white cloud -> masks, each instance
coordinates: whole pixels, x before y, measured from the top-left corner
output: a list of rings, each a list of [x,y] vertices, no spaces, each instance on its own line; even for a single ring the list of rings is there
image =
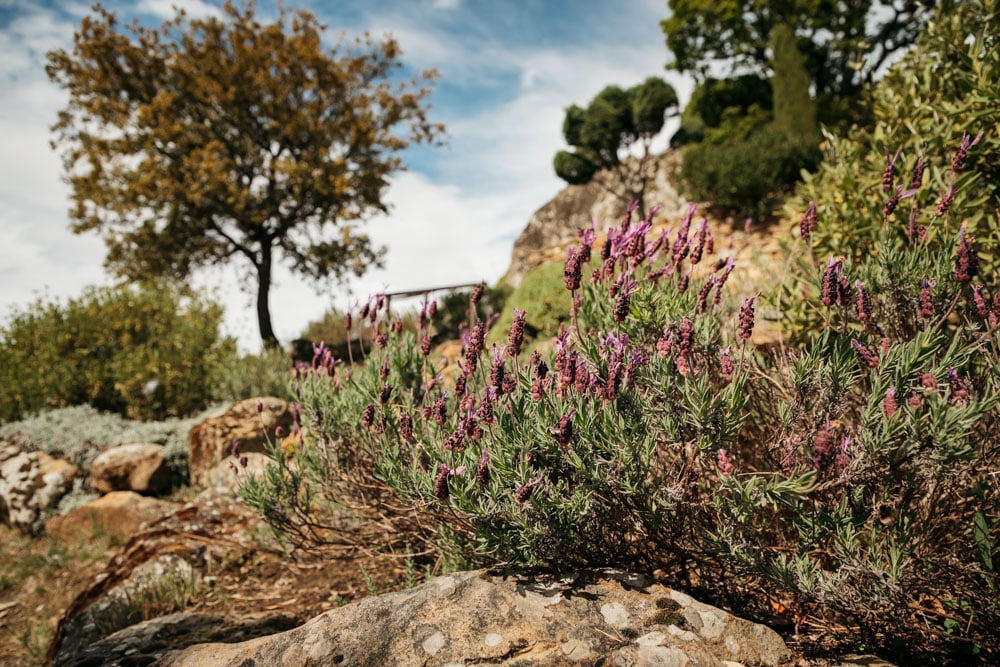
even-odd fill
[[[189,18],[202,18],[210,16],[220,16],[221,12],[217,6],[203,0],[143,0],[135,6],[135,11],[153,14],[162,19],[173,19],[176,15],[176,9],[182,9]]]
[[[461,0],[433,0],[432,6],[436,9],[455,9],[461,5]]]

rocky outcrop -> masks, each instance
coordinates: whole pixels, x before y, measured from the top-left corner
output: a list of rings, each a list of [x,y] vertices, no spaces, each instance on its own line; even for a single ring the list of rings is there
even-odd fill
[[[294,421],[290,404],[280,398],[265,397],[244,400],[237,403],[224,414],[210,418],[194,426],[189,433],[188,446],[188,465],[191,484],[201,486],[207,485],[209,472],[230,455],[233,442],[238,442],[240,453],[264,452],[268,443],[275,443],[281,440],[278,429],[284,434],[289,433]]]
[[[150,443],[136,443],[117,446],[106,450],[97,456],[91,465],[89,472],[91,484],[98,493],[108,493],[114,491],[132,491],[145,494],[157,494],[169,490],[172,484],[171,474],[164,458],[162,445]]]
[[[141,495],[132,491],[115,491],[78,507],[63,515],[52,518],[45,525],[46,533],[65,543],[72,543],[78,540],[91,538],[96,535],[106,535],[116,540],[121,541],[138,532],[143,524],[160,518],[176,510],[181,505]]]
[[[546,262],[564,258],[566,247],[575,241],[577,228],[588,228],[594,220],[598,234],[605,232],[611,227],[618,225],[625,211],[626,203],[594,182],[582,186],[568,185],[549,202],[533,214],[525,228],[514,244],[511,264],[503,280],[511,287],[516,287],[528,272]],[[648,184],[645,199],[647,207],[661,206],[660,218],[680,219],[690,206],[674,185],[680,157],[678,152],[669,152],[657,158],[655,175]]]
[[[73,479],[78,475],[78,469],[67,461],[55,458],[42,451],[26,451],[12,441],[0,440],[0,521],[27,533],[35,534],[40,532],[45,511],[54,505],[71,487]]]
[[[561,577],[513,572],[472,571],[437,577],[413,589],[370,598],[325,613],[294,630],[245,642],[196,645],[165,656],[159,663],[165,667],[215,667],[245,665],[372,665],[568,665],[591,664],[640,665],[776,665],[789,653],[782,639],[769,628],[743,620],[637,575],[618,572],[590,572]]]

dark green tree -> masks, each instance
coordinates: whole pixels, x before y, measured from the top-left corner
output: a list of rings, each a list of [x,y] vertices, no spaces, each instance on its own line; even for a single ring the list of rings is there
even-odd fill
[[[444,128],[427,120],[423,84],[436,76],[430,71],[408,81],[399,80],[401,50],[391,37],[378,42],[367,36],[326,50],[322,43],[324,28],[310,12],[281,9],[276,21],[264,24],[256,20],[254,5],[225,3],[220,16],[191,20],[181,11],[157,30],[134,23],[122,29],[114,14],[97,5],[74,36],[74,49],[49,52],[47,74],[69,92],[69,103],[53,127],[72,189],[74,232],[101,232],[108,246],[107,266],[121,276],[136,280],[164,276],[184,279],[200,267],[241,260],[248,273],[247,285],[256,286],[256,308],[261,338],[268,347],[278,345],[271,321],[269,295],[274,266],[282,258],[298,273],[313,279],[342,279],[348,272],[359,275],[382,255],[359,228],[374,212],[387,210],[383,198],[391,175],[402,167],[400,152],[413,142],[432,142]]]
[[[817,97],[853,98],[894,53],[913,44],[937,0],[847,0],[836,2],[825,0],[667,0],[672,15],[661,23],[673,61],[668,67],[705,79],[711,63],[721,61],[729,65],[733,72],[768,72],[771,65],[770,45],[774,26],[788,24],[796,37]]]
[[[668,113],[676,113],[678,102],[676,90],[660,78],[650,77],[640,84],[628,89],[608,85],[584,109],[574,104],[567,109],[563,127],[564,138],[573,151],[559,151],[554,158],[554,167],[558,176],[570,184],[586,184],[593,180],[627,204],[637,201],[643,213],[646,186],[651,176],[650,144],[654,136],[662,130]],[[639,152],[634,161],[625,158],[630,152]]]
[[[775,124],[789,136],[803,138],[818,137],[819,130],[815,104],[810,95],[810,80],[805,67],[804,59],[798,48],[792,29],[787,24],[781,24],[774,27],[771,34],[771,43],[773,76],[771,81],[773,94]]]

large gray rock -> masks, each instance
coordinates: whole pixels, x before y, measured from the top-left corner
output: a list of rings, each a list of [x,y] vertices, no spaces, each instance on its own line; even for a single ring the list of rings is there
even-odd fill
[[[45,511],[56,504],[61,497],[71,489],[73,479],[78,475],[78,469],[67,461],[55,458],[44,452],[24,450],[15,443],[7,440],[0,440],[0,521],[26,533],[37,534],[41,529]]]
[[[291,406],[283,399],[272,397],[246,399],[237,403],[224,414],[210,418],[192,428],[188,440],[188,464],[191,485],[208,486],[210,472],[221,462],[231,455],[231,446],[234,441],[239,442],[239,453],[244,454],[251,452],[264,452],[269,443],[277,443],[282,439],[278,434],[279,427],[286,436],[291,430],[294,421]]]
[[[132,491],[144,494],[162,493],[170,489],[173,480],[163,455],[164,446],[154,443],[133,443],[112,447],[99,454],[91,465],[89,472],[91,485],[100,493],[109,493],[115,491]]]
[[[582,573],[566,577],[499,572],[473,571],[437,577],[413,589],[370,598],[327,612],[293,630],[245,642],[201,644],[165,656],[159,664],[168,667],[215,667],[244,665],[303,666],[461,665],[470,664],[519,665],[693,665],[722,667],[730,664],[776,665],[789,653],[782,639],[769,628],[743,620],[637,575],[617,572]]]

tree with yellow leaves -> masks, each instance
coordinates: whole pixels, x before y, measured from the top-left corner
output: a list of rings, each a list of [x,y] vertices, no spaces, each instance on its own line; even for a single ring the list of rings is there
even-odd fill
[[[121,28],[115,15],[97,4],[75,34],[73,49],[48,53],[47,74],[69,92],[69,102],[54,126],[54,146],[61,146],[73,203],[70,211],[73,232],[100,232],[108,247],[106,266],[120,276],[136,279],[158,276],[183,280],[200,268],[241,259],[255,288],[260,337],[268,347],[278,345],[271,321],[269,294],[275,262],[284,258],[294,271],[310,278],[339,280],[379,263],[382,253],[360,229],[373,213],[387,210],[383,199],[390,175],[404,167],[400,154],[411,143],[433,143],[445,128],[428,120],[425,99],[436,73],[431,70],[409,79],[400,79],[401,49],[390,36],[378,41],[367,35],[325,50],[322,40],[325,29],[311,12],[282,9],[274,22],[259,23],[253,4],[225,3],[220,15],[194,19],[181,12],[156,30],[137,23]]]

